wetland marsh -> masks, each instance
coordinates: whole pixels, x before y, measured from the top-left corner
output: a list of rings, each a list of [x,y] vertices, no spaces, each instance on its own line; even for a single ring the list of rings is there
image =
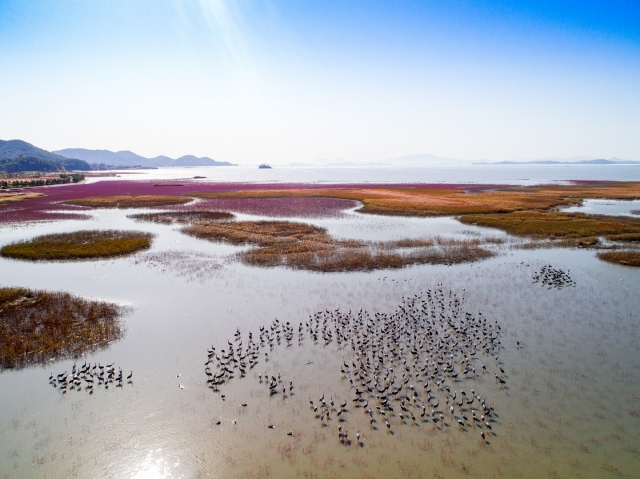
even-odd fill
[[[123,323],[126,334],[107,348],[25,369],[5,369],[0,375],[0,473],[7,477],[590,477],[634,477],[640,468],[640,377],[638,269],[598,260],[598,250],[572,247],[522,249],[527,240],[497,229],[462,223],[451,217],[401,217],[359,213],[357,202],[324,198],[301,201],[297,210],[281,200],[246,205],[238,198],[225,199],[225,208],[210,208],[216,198],[169,206],[120,208],[52,207],[36,197],[31,216],[56,218],[47,222],[4,223],[0,247],[44,235],[109,228],[155,235],[149,250],[130,256],[79,262],[27,262],[1,257],[2,286],[66,291],[83,298],[107,301],[129,309]],[[463,261],[324,273],[277,263],[262,268],[241,259],[261,248],[291,240],[272,227],[286,220],[297,241],[374,246],[384,252],[452,244],[476,244],[492,254]],[[47,378],[85,362],[124,365],[135,372],[135,382],[124,388],[110,388],[92,396],[85,389],[62,394],[50,386]],[[234,229],[189,235],[189,227],[228,224]],[[188,183],[181,191],[162,191],[171,196],[194,190]],[[287,215],[267,213],[273,206],[282,205]]]

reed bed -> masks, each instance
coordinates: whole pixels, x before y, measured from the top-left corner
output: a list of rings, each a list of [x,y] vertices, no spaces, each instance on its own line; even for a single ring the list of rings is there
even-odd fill
[[[391,249],[406,248],[429,247],[433,246],[437,243],[435,239],[421,239],[407,238],[393,241],[381,242],[378,247],[381,249]]]
[[[98,196],[74,199],[65,201],[66,204],[95,208],[138,208],[184,204],[192,201],[192,198],[181,196],[159,195],[120,195],[116,196]]]
[[[351,271],[385,269],[397,269],[412,265],[425,264],[444,264],[449,265],[486,259],[495,254],[489,250],[481,247],[479,243],[473,240],[453,240],[444,244],[418,247],[408,252],[387,252],[375,249],[361,248],[357,249],[351,248],[342,248],[334,255],[317,258],[312,258],[304,263],[303,269],[308,269],[316,271]]]
[[[149,222],[161,224],[172,224],[177,223],[182,224],[191,223],[195,221],[209,221],[230,220],[235,217],[233,214],[221,211],[172,211],[170,212],[148,213],[129,215],[128,217],[136,221],[145,222]]]
[[[598,247],[601,243],[600,238],[593,236],[588,237],[584,237],[575,239],[564,239],[559,242],[559,245],[564,246],[573,247],[571,246],[586,247]]]
[[[102,230],[86,230],[69,233],[55,234],[40,236],[30,240],[9,244],[0,249],[0,255],[12,258],[26,260],[75,260],[105,258],[127,255],[150,248],[153,235],[144,232],[132,231]]]
[[[640,220],[632,217],[615,217],[600,215],[587,215],[579,213],[570,213],[528,211],[507,214],[467,215],[458,218],[462,223],[497,228],[512,234],[521,236],[544,237],[552,239],[567,238],[584,238],[598,236],[616,235],[634,233],[640,233]]]
[[[365,271],[379,269],[394,269],[416,264],[451,264],[482,259],[492,256],[492,252],[482,247],[479,240],[406,239],[390,242],[363,242],[338,240],[328,235],[324,229],[307,224],[279,221],[208,222],[200,221],[182,229],[185,233],[199,238],[239,245],[250,245],[258,247],[240,253],[240,258],[247,264],[265,267],[283,266],[298,269],[323,272]]]
[[[36,193],[0,193],[0,206],[5,204],[19,202],[26,200],[43,196],[42,194]]]
[[[550,249],[560,247],[556,242],[552,242],[545,239],[535,239],[528,241],[518,241],[512,242],[509,246],[510,249],[521,250]],[[569,246],[569,244],[565,244],[564,246]]]
[[[506,212],[516,210],[518,205],[513,201],[509,204],[506,197],[501,198],[500,204],[492,204],[486,193],[467,194],[464,190],[457,189],[427,188],[328,188],[324,189],[252,190],[214,193],[210,192],[194,193],[189,195],[201,198],[268,198],[305,196],[318,197],[324,196],[359,201],[363,206],[357,211],[364,213],[387,215],[412,216],[446,216],[464,214]],[[540,202],[540,207],[547,207],[549,202]],[[576,200],[570,204],[577,204],[580,200]]]
[[[500,237],[483,237],[483,241],[488,244],[492,244],[499,245],[504,243],[505,241],[505,239]]]
[[[190,180],[165,184],[160,189],[154,186],[159,183],[152,181],[121,181],[117,180],[38,189],[33,191],[47,196],[23,202],[19,210],[0,209],[0,223],[11,222],[69,219],[51,210],[73,210],[88,198],[119,197],[155,197],[142,206],[158,205],[159,191],[171,198],[185,197],[176,204],[183,204],[189,196],[217,199],[245,199],[252,201],[207,206],[207,209],[222,209],[271,216],[328,216],[353,205],[343,200],[360,201],[363,205],[360,211],[370,213],[407,216],[427,216],[509,212],[580,204],[583,198],[626,199],[640,198],[640,183],[624,182],[603,182],[556,186],[514,187],[495,185],[443,184],[405,184],[392,187],[380,184],[355,184],[338,187],[327,185],[224,183],[198,183]],[[296,205],[289,198],[316,198]],[[273,201],[257,201],[266,198],[280,198]],[[336,204],[322,200],[339,199]],[[107,207],[98,200],[97,207]],[[160,207],[170,204],[160,200]],[[74,219],[84,219],[87,217],[78,215]],[[192,206],[199,209],[199,203]]]
[[[123,333],[119,319],[124,309],[114,304],[97,301],[91,301],[61,292],[35,291],[22,288],[5,288],[0,288],[0,368],[14,368],[37,364],[43,364],[54,358],[74,357],[86,352],[103,348],[122,337]]]
[[[285,243],[292,243],[303,240],[321,243],[330,243],[331,239],[322,228],[306,224],[284,221],[243,221],[222,223],[216,222],[197,222],[183,230],[187,234],[197,237],[217,241],[224,241],[235,245],[248,244],[260,246],[268,246]]]
[[[149,252],[138,255],[131,259],[134,265],[142,265],[148,268],[155,268],[162,272],[172,272],[178,277],[184,278],[188,281],[204,281],[212,278],[214,275],[219,274],[223,263],[217,256],[195,251],[175,250],[155,252]]]
[[[274,218],[333,218],[340,217],[344,211],[358,206],[357,201],[328,197],[310,197],[245,198],[201,198],[199,202],[182,206],[175,206],[170,209],[201,210],[210,210],[227,211]]]
[[[611,263],[629,266],[640,267],[640,251],[636,250],[629,250],[625,251],[613,251],[601,252],[596,255],[600,259]]]
[[[0,208],[0,223],[11,223],[69,219],[87,219],[91,216],[77,214],[78,206],[65,203],[71,200],[84,199],[88,197],[138,196],[145,195],[157,196],[160,190],[164,196],[186,196],[196,188],[200,191],[209,192],[218,192],[257,189],[299,189],[301,185],[282,183],[274,184],[236,183],[198,183],[197,181],[183,180],[179,183],[167,183],[159,190],[157,181],[138,181],[114,180],[59,186],[55,188],[42,187],[33,189],[33,193],[42,193],[46,196],[31,199],[20,204],[20,208]],[[221,205],[207,206],[203,209],[222,209],[271,216],[272,210],[279,216],[331,216],[354,204],[326,196],[324,201],[302,201],[294,208],[289,201],[266,202],[252,202],[255,208],[243,201],[233,205]],[[447,188],[484,189],[487,185],[447,185]],[[308,189],[325,189],[327,185],[303,185]],[[202,202],[188,205],[190,209],[202,209]],[[76,215],[60,214],[60,210],[73,211]],[[402,186],[419,188],[426,185],[408,184]],[[386,185],[366,184],[367,188]],[[361,184],[347,185],[359,188],[366,186]],[[441,188],[443,185],[430,185],[434,188]],[[278,215],[279,210],[282,214]]]
[[[326,187],[322,188],[250,189],[234,191],[187,193],[191,196],[203,198],[267,198],[309,196],[316,197],[326,196],[360,201],[363,205],[359,212],[389,215],[414,216],[430,216],[504,213],[529,210],[545,210],[555,207],[578,205],[586,198],[627,199],[640,199],[640,182],[605,182],[594,185],[581,184],[577,185],[526,187],[502,187],[498,189],[471,189],[463,185],[449,185],[441,187],[352,188]]]
[[[606,239],[611,241],[634,242],[640,242],[640,233],[628,233],[626,234],[622,234],[610,235],[606,237]]]

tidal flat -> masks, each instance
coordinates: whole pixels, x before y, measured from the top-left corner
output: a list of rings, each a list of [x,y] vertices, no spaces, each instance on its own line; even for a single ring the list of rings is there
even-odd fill
[[[182,211],[189,206],[110,209],[28,204],[38,198],[19,203],[37,217],[50,215],[48,222],[8,223],[2,227],[0,246],[38,236],[107,227],[123,231],[142,231],[155,236],[150,250],[127,257],[78,263],[26,262],[0,258],[3,286],[63,291],[128,307],[125,336],[106,349],[22,370],[6,369],[0,374],[0,473],[9,477],[634,477],[640,466],[640,378],[638,269],[598,260],[595,250],[572,247],[521,249],[524,240],[496,229],[461,223],[450,217],[404,217],[357,213],[358,204],[317,201],[322,214],[305,215],[315,200],[307,200],[287,217],[241,206],[220,208],[235,215],[223,221],[254,222],[277,219],[305,223],[340,241],[395,241],[394,248],[429,241],[479,241],[495,255],[480,260],[450,264],[416,264],[397,269],[322,273],[280,266],[258,268],[239,259],[254,246],[205,240],[183,233],[180,221],[138,221],[134,215],[155,215],[163,211]],[[49,377],[85,363],[122,364],[136,373],[132,386],[91,395],[83,390],[62,394],[48,384]],[[208,373],[220,375],[210,362],[213,349],[229,370],[224,382],[212,389]],[[422,313],[408,307],[408,302],[426,300],[429,292],[438,299],[424,309],[430,323],[417,321]],[[401,317],[415,322],[417,329],[402,329]],[[352,318],[339,329],[330,317]],[[274,395],[269,388],[273,376],[278,386]],[[91,185],[78,185],[88,197]]]

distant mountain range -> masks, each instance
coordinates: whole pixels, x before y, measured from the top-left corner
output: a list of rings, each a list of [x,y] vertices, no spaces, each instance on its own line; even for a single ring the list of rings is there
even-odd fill
[[[134,166],[151,167],[178,166],[238,166],[228,162],[217,161],[207,157],[198,157],[191,155],[186,155],[176,159],[173,159],[167,156],[159,156],[152,158],[147,158],[127,150],[115,152],[107,150],[94,150],[79,148],[69,148],[52,152],[58,155],[69,158],[77,158],[93,164],[100,164],[116,166],[125,166],[130,167]]]
[[[413,166],[457,166],[468,162],[469,161],[446,157],[441,157],[431,154],[413,154],[385,160],[387,161],[384,162],[392,165]]]
[[[52,152],[39,148],[22,140],[0,140],[0,171],[12,172],[25,171],[47,171],[80,170],[87,171],[92,169],[92,164],[111,167],[129,167],[192,166],[237,166],[227,162],[216,161],[207,157],[198,157],[191,155],[186,155],[176,159],[165,156],[160,156],[153,158],[146,158],[129,151],[122,151],[114,152],[107,150],[93,150],[77,148],[64,149]]]
[[[566,165],[576,164],[589,165],[612,165],[616,164],[629,165],[636,165],[640,164],[640,161],[623,160],[616,158],[609,159],[586,159],[574,161],[570,161],[557,159],[545,159],[516,162],[516,161],[486,162],[479,162],[474,164],[492,164],[503,165],[528,164],[551,165],[559,164]]]
[[[50,171],[91,170],[93,165],[98,168],[134,167],[199,166],[238,166],[228,162],[217,161],[207,157],[197,157],[189,154],[176,159],[165,156],[147,158],[127,150],[114,152],[107,150],[94,150],[79,148],[71,148],[49,152],[21,140],[0,141],[0,171],[10,172],[25,171]],[[443,166],[457,166],[470,165],[471,161],[438,156],[430,154],[415,154],[374,162],[362,163],[350,162],[341,158],[329,159],[317,159],[310,163],[292,163],[287,166],[373,167],[377,166],[386,167],[411,166],[418,167]],[[486,161],[473,163],[480,165],[513,165],[522,164],[545,165],[639,165],[640,161],[623,160],[618,158],[596,159],[584,156],[578,156],[567,158],[541,158],[529,160],[492,162]]]
[[[601,159],[596,159],[585,156],[578,156],[566,158],[541,158],[529,160],[492,162],[488,161],[478,161],[464,160],[447,157],[441,157],[431,154],[413,154],[384,160],[376,162],[358,163],[345,160],[341,158],[331,159],[317,159],[308,163],[292,163],[286,166],[299,167],[315,167],[319,166],[332,167],[365,167],[376,166],[391,167],[410,166],[417,167],[456,166],[462,166],[474,164],[479,165],[508,165],[527,164],[550,165],[578,164],[587,165],[611,165],[615,164],[628,165],[635,165],[640,164],[640,161],[624,160],[619,158]]]
[[[36,147],[22,140],[10,140],[8,141],[0,140],[0,170],[9,173],[13,173],[23,171],[40,171],[44,172],[67,171],[76,170],[87,171],[92,169],[90,165],[86,162],[78,159],[61,156]]]
[[[430,154],[414,154],[400,157],[387,159],[382,161],[361,163],[349,161],[342,158],[328,159],[316,159],[308,163],[291,163],[287,166],[305,167],[314,166],[341,167],[385,166],[453,166],[471,163],[463,160],[445,157],[441,157]]]

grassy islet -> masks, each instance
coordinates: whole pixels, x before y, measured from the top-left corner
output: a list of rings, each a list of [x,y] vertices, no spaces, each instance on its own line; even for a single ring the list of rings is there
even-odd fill
[[[628,266],[640,267],[640,251],[634,250],[628,250],[624,251],[611,251],[601,252],[597,254],[598,258],[606,262]]]
[[[527,211],[504,214],[465,215],[458,218],[462,223],[488,227],[494,227],[514,235],[538,237],[544,237],[552,239],[571,238],[583,238],[614,235],[614,236],[640,233],[640,220],[636,218],[620,216],[616,217],[597,215],[588,215],[580,213],[571,213],[536,211]]]
[[[191,201],[194,199],[183,196],[157,195],[118,195],[116,196],[99,196],[73,199],[65,201],[65,203],[78,206],[82,206],[94,208],[139,208],[159,206],[181,205]]]
[[[149,233],[134,231],[98,230],[85,230],[69,233],[44,235],[25,241],[10,244],[0,248],[0,255],[16,259],[29,260],[74,260],[106,258],[130,254],[150,248],[153,236]]]

